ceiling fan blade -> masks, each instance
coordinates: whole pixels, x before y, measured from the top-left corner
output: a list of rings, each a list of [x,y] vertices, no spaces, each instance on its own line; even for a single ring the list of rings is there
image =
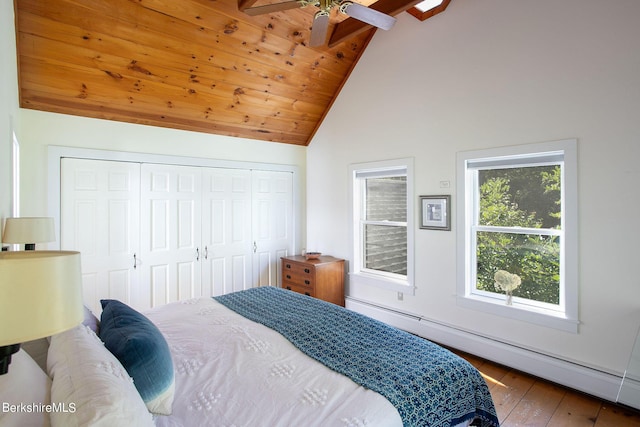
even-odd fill
[[[251,16],[254,16],[269,13],[303,7],[300,1],[294,0],[295,1],[290,1],[259,6],[244,9],[243,12]]]
[[[340,11],[347,14],[352,17],[359,20],[384,30],[388,30],[396,23],[396,18],[357,3],[345,2],[340,5]]]
[[[316,13],[313,21],[311,34],[310,39],[310,46],[319,46],[324,44],[326,40],[327,32],[329,24],[329,14],[326,12],[320,11]]]

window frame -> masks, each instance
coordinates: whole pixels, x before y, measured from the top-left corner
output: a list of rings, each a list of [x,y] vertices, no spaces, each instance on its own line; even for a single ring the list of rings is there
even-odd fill
[[[457,219],[458,230],[457,241],[457,305],[467,308],[574,333],[578,333],[578,247],[577,233],[578,227],[577,204],[577,141],[573,139],[463,152],[457,153],[457,201],[459,212]],[[558,306],[514,297],[513,305],[507,306],[504,298],[500,294],[479,290],[474,285],[477,248],[475,240],[477,231],[485,226],[475,224],[479,214],[477,171],[480,167],[485,169],[510,167],[539,166],[557,163],[560,158],[562,162],[562,176],[561,199],[562,206],[560,250],[560,300]],[[520,228],[518,232],[532,232],[536,234],[545,234],[547,229],[536,229]],[[510,227],[505,227],[508,233],[515,231]]]
[[[349,277],[352,284],[363,284],[415,295],[414,280],[414,231],[413,162],[412,157],[392,160],[353,164],[349,166],[350,194],[350,212],[351,259]],[[364,225],[368,223],[375,224],[381,222],[363,220],[364,193],[363,188],[363,178],[385,175],[390,176],[406,175],[407,205],[406,229],[407,239],[407,275],[403,275],[366,268],[363,264],[364,244]],[[400,226],[400,223],[385,222],[384,225]]]

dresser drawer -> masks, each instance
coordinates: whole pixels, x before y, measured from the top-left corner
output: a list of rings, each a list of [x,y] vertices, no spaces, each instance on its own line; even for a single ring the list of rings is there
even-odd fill
[[[288,274],[286,273],[291,273],[292,275],[305,276],[311,276],[315,270],[314,266],[291,261],[289,260],[283,259],[283,273]]]
[[[313,276],[310,274],[299,274],[298,272],[288,271],[283,271],[283,283],[290,283],[295,285],[304,286],[312,286],[314,282],[313,281]]]
[[[316,297],[312,287],[300,286],[299,286],[292,284],[287,283],[283,283],[283,288],[289,290],[302,294],[307,295],[312,297]]]

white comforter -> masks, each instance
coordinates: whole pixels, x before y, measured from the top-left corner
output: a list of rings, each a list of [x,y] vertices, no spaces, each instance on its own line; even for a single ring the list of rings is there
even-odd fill
[[[146,313],[165,335],[173,356],[176,378],[176,395],[171,416],[159,416],[155,419],[157,426],[245,426],[250,427],[271,426],[401,426],[402,422],[397,410],[381,395],[358,385],[348,378],[331,370],[302,353],[280,334],[262,325],[249,320],[228,309],[211,298],[202,298],[163,306]]]

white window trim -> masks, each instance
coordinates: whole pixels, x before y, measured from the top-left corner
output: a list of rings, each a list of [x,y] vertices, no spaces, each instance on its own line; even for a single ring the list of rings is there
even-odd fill
[[[349,174],[350,190],[349,194],[350,214],[350,235],[351,257],[349,277],[351,283],[358,285],[360,284],[379,287],[389,290],[415,295],[414,266],[414,194],[413,188],[414,164],[413,157],[391,160],[353,164],[349,166]],[[361,204],[357,197],[359,193],[357,173],[371,172],[372,173],[386,170],[393,171],[401,168],[406,169],[407,179],[407,270],[406,279],[393,274],[376,273],[369,270],[361,269],[361,244],[359,221]]]
[[[578,332],[579,321],[578,316],[578,233],[577,172],[577,140],[571,139],[550,142],[463,152],[457,153],[457,204],[459,214],[457,220],[457,301],[460,306],[467,308],[574,333]],[[473,216],[473,204],[470,192],[473,187],[472,174],[467,172],[467,163],[475,159],[494,159],[498,163],[502,157],[519,156],[525,157],[560,152],[564,154],[563,188],[563,215],[564,249],[562,263],[564,282],[564,291],[561,300],[564,311],[549,310],[542,305],[531,305],[515,297],[512,306],[506,306],[503,298],[491,298],[490,292],[485,295],[478,292],[471,293],[471,280],[474,254],[470,250],[473,237],[471,230],[471,223]]]

